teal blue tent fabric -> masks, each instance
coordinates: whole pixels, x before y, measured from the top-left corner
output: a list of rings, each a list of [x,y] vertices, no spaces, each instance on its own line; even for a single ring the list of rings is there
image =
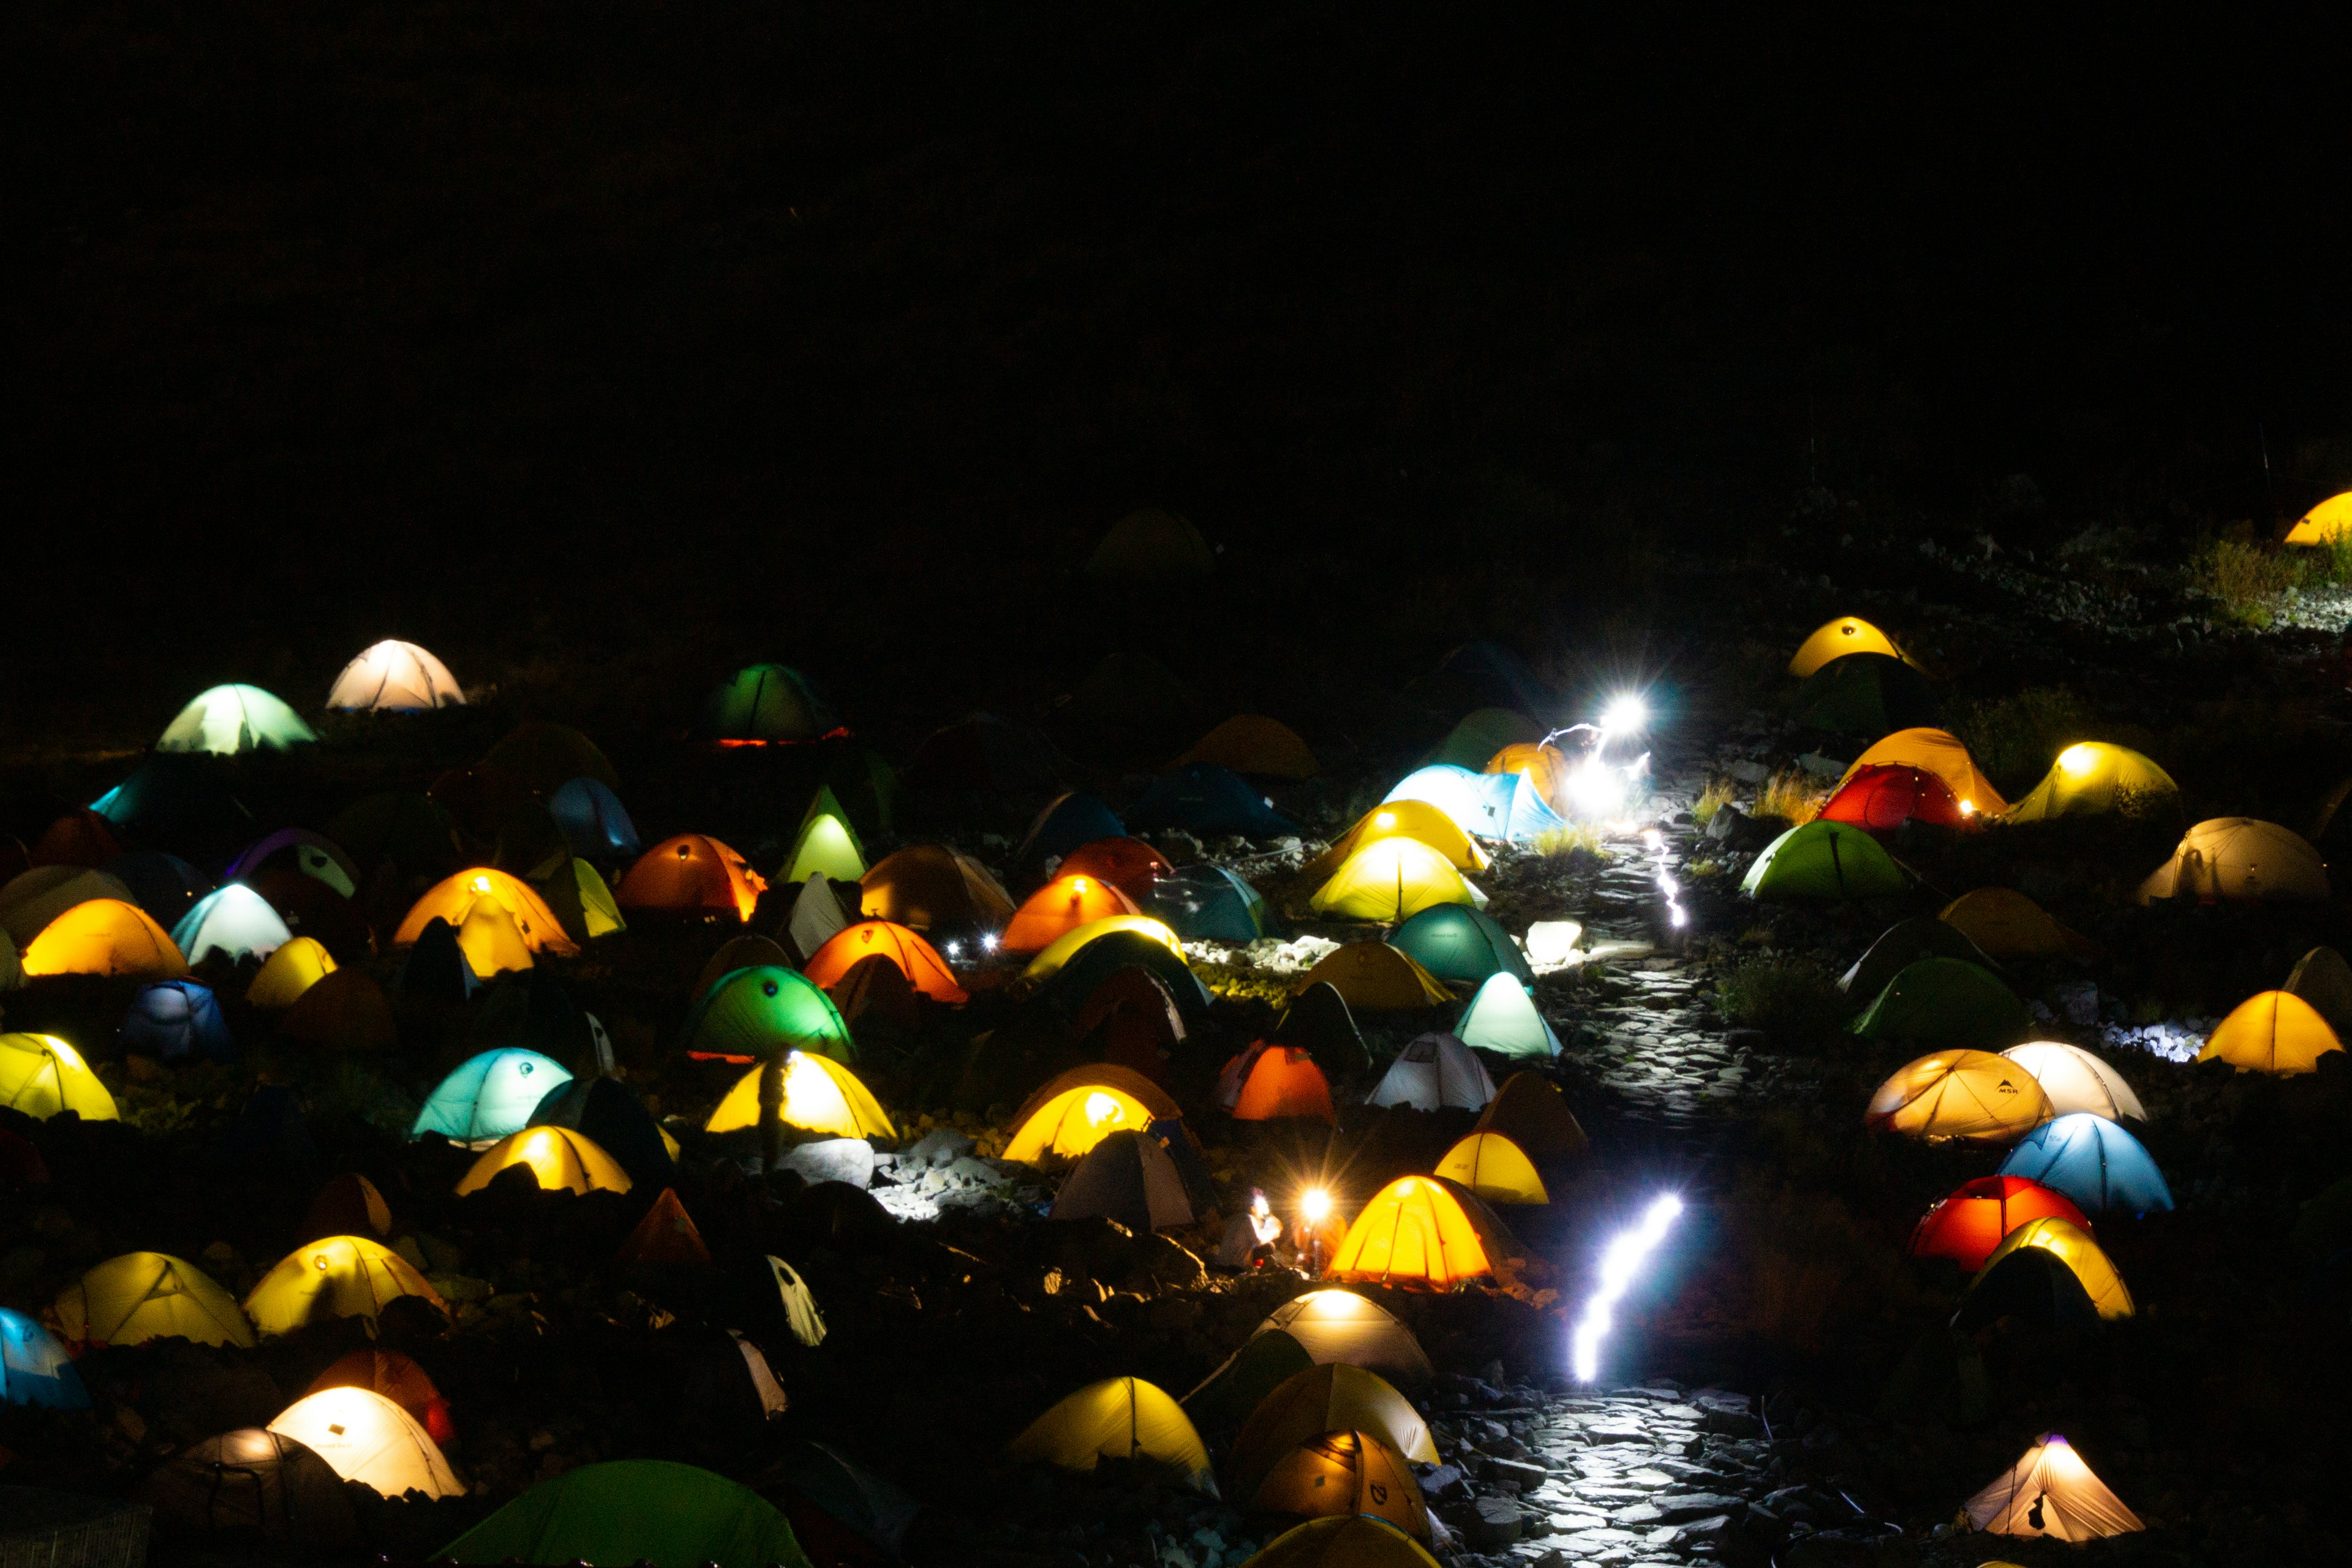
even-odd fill
[[[1411,773],[1387,794],[1383,801],[1415,800],[1436,805],[1467,833],[1482,837],[1525,844],[1543,834],[1565,828],[1566,821],[1548,805],[1528,773],[1489,774],[1449,764],[1432,764]]]
[[[2064,1194],[2087,1215],[2117,1211],[2138,1215],[2173,1210],[2175,1204],[2168,1184],[2154,1159],[2133,1134],[2111,1120],[2088,1112],[2074,1112],[2039,1125],[2008,1152],[1998,1173],[2034,1181]]]
[[[1948,957],[1927,957],[1905,965],[1850,1028],[1860,1036],[1927,1048],[1972,1048],[1998,1052],[2026,1039],[2033,1025],[2029,1010],[1999,977],[1977,964]]]
[[[249,955],[264,958],[292,939],[291,933],[275,909],[259,894],[243,884],[232,882],[204,898],[189,910],[172,931],[173,940],[192,966],[216,952],[233,963]]]
[[[1265,900],[1248,882],[1225,868],[1202,861],[1158,878],[1142,911],[1161,921],[1185,941],[1253,942],[1266,934],[1267,914]]]
[[[1497,973],[1507,973],[1532,986],[1535,976],[1523,953],[1506,930],[1485,912],[1457,904],[1440,904],[1423,910],[1402,925],[1388,941],[1442,981],[1476,984]]]
[[[67,1410],[89,1409],[91,1400],[61,1342],[37,1321],[14,1310],[0,1308],[0,1403]]]
[[[1128,827],[1149,832],[1173,828],[1202,836],[1238,835],[1255,839],[1298,836],[1301,830],[1238,773],[1216,764],[1195,763],[1174,770],[1155,782],[1126,814]]]
[[[783,1514],[756,1493],[710,1471],[676,1462],[638,1459],[587,1465],[533,1487],[435,1554],[462,1563],[589,1563],[593,1568],[626,1568],[641,1560],[660,1568],[697,1568],[707,1563],[721,1568],[812,1568]]]
[[[1064,857],[1083,845],[1101,839],[1125,837],[1127,830],[1120,818],[1107,805],[1089,794],[1072,792],[1060,795],[1039,812],[1013,858],[1013,865],[1041,879],[1045,861]]]
[[[1513,975],[1501,972],[1486,980],[1465,1011],[1454,1032],[1465,1045],[1515,1059],[1542,1059],[1559,1056],[1562,1047],[1556,1035],[1536,1007],[1528,987]]]
[[[499,1140],[525,1128],[541,1101],[553,1089],[570,1081],[573,1075],[561,1064],[535,1051],[511,1047],[483,1052],[468,1058],[446,1077],[428,1098],[411,1131],[412,1139],[436,1132],[454,1141],[471,1142]]]
[[[636,828],[616,794],[601,781],[583,776],[567,781],[548,798],[547,805],[573,855],[602,867],[634,859],[643,849]]]

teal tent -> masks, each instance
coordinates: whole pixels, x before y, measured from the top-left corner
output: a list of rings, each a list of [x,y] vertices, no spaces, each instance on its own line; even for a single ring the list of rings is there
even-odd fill
[[[482,1052],[466,1060],[443,1079],[429,1097],[412,1128],[412,1139],[436,1132],[457,1142],[493,1142],[522,1130],[550,1091],[569,1082],[573,1075],[560,1063],[533,1050],[508,1047]]]
[[[1838,900],[1896,895],[1907,889],[1905,874],[1875,839],[1860,828],[1838,822],[1817,820],[1784,832],[1760,853],[1741,883],[1741,890],[1755,899],[1780,900]]]
[[[685,1033],[688,1051],[765,1058],[798,1049],[854,1066],[858,1053],[847,1026],[827,994],[800,973],[776,965],[756,965],[730,972],[712,984],[689,1014]]]
[[[1441,981],[1476,984],[1497,973],[1507,973],[1530,985],[1535,977],[1522,952],[1503,926],[1486,913],[1459,904],[1440,904],[1424,909],[1405,921],[1388,940]]]
[[[316,742],[317,735],[284,700],[259,688],[241,683],[212,687],[189,702],[172,721],[157,742],[156,750],[166,752],[203,752],[226,755],[258,750],[284,750]]]
[[[68,1410],[88,1410],[91,1402],[73,1363],[57,1338],[37,1321],[13,1310],[0,1308],[0,1403]],[[49,1560],[44,1551],[41,1561]]]
[[[257,891],[240,883],[232,882],[202,899],[183,916],[172,932],[173,942],[190,964],[199,963],[207,956],[217,952],[233,963],[249,955],[264,958],[293,939],[291,933],[274,907]]]
[[[461,1563],[589,1563],[593,1568],[625,1568],[643,1560],[657,1568],[697,1568],[708,1563],[721,1568],[812,1568],[783,1514],[754,1492],[706,1469],[670,1461],[637,1459],[587,1465],[533,1487],[434,1555]]]
[[[1264,899],[1248,882],[1231,870],[1210,862],[1201,862],[1159,876],[1143,905],[1143,912],[1160,920],[1186,941],[1252,942],[1266,934],[1267,912]]]
[[[816,740],[838,727],[829,704],[803,673],[781,664],[757,664],[740,669],[707,697],[701,718],[702,732],[710,739],[737,742],[804,742]]]
[[[2030,1037],[2033,1023],[2028,1009],[1999,977],[1978,964],[1949,957],[1930,957],[1914,961],[1897,973],[1850,1028],[1855,1035],[1929,1048],[1971,1048],[1998,1052]]]
[[[2032,1180],[2064,1194],[2087,1215],[2118,1211],[2137,1215],[2172,1210],[2176,1204],[2162,1173],[2144,1145],[2118,1123],[2088,1111],[2062,1115],[2034,1129],[2007,1153],[1999,1173]]]
[[[1465,1045],[1515,1059],[1547,1058],[1559,1055],[1561,1043],[1535,1006],[1529,989],[1512,974],[1498,973],[1484,982],[1460,1019],[1454,1032]]]
[[[1864,652],[1844,655],[1828,661],[1805,679],[1793,701],[1791,717],[1806,727],[1874,741],[1903,729],[1939,725],[1937,703],[1923,673],[1904,660],[1885,654]]]

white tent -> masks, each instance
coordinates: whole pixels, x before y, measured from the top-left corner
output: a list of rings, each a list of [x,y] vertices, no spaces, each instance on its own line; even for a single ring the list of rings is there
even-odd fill
[[[827,878],[822,872],[810,874],[794,901],[785,931],[791,944],[804,963],[834,937],[852,923]]]
[[[386,638],[368,647],[344,668],[331,689],[326,705],[334,710],[405,712],[464,704],[462,690],[446,666],[429,651],[413,643]]]
[[[1425,1033],[1409,1042],[1368,1098],[1368,1104],[1384,1107],[1401,1105],[1431,1111],[1445,1108],[1479,1110],[1494,1099],[1496,1089],[1484,1066],[1464,1042],[1453,1034]]]
[[[2133,1089],[2111,1066],[2089,1051],[2063,1042],[2037,1041],[2009,1048],[2000,1054],[2023,1068],[2041,1083],[2057,1115],[2083,1111],[2119,1121],[2126,1119],[2147,1121],[2147,1112]]]
[[[436,1500],[466,1491],[433,1438],[405,1410],[383,1395],[361,1387],[339,1386],[310,1395],[289,1407],[268,1425],[268,1431],[297,1440],[319,1454],[343,1479],[362,1481],[387,1498],[398,1498],[413,1489]]]
[[[2012,1468],[1967,1501],[1963,1510],[1974,1528],[1992,1533],[2076,1542],[2144,1530],[2144,1523],[2100,1480],[2063,1436],[2053,1433],[2026,1452]]]
[[[1058,1220],[1109,1216],[1138,1235],[1193,1223],[1193,1212],[1174,1163],[1161,1145],[1147,1132],[1130,1130],[1115,1131],[1097,1142],[1068,1174],[1055,1200],[1050,1217]]]

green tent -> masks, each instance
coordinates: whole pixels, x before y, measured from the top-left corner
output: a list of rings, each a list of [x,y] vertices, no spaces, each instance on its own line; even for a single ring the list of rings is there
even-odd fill
[[[1499,972],[1484,982],[1453,1031],[1466,1045],[1515,1059],[1548,1058],[1560,1055],[1561,1044],[1535,1005],[1528,988],[1512,974]]]
[[[284,750],[316,742],[318,736],[284,700],[261,689],[247,684],[228,684],[211,688],[192,700],[172,721],[155,745],[158,752],[201,752],[229,755],[258,750]]]
[[[1197,1426],[1239,1427],[1273,1389],[1297,1373],[1312,1370],[1316,1363],[1312,1356],[1290,1332],[1272,1330],[1255,1335],[1181,1401]]]
[[[783,864],[778,884],[800,885],[813,874],[822,874],[834,882],[860,883],[867,870],[856,834],[843,816],[828,811],[804,822]],[[822,795],[830,795],[829,790],[821,790]]]
[[[695,1568],[706,1563],[723,1568],[812,1568],[783,1514],[756,1493],[706,1469],[676,1462],[639,1459],[588,1465],[533,1487],[434,1555],[462,1563],[589,1563],[594,1568],[625,1568],[642,1560],[658,1568]]]
[[[1838,988],[1861,1005],[1876,997],[1904,967],[1921,958],[1938,956],[1962,960],[1995,972],[2000,967],[1958,928],[1934,916],[1918,916],[1890,926],[1839,980]]]
[[[1461,904],[1431,905],[1408,920],[1391,936],[1389,943],[1408,954],[1441,981],[1477,984],[1498,973],[1508,973],[1531,985],[1535,975],[1517,945],[1500,923],[1483,912]]]
[[[715,983],[690,1012],[685,1031],[687,1050],[762,1058],[794,1049],[814,1052],[854,1067],[858,1057],[847,1025],[827,994],[800,973],[775,965],[758,965],[734,971]]]
[[[1937,707],[1925,675],[1904,660],[1883,654],[1864,652],[1840,656],[1819,668],[1801,684],[1792,704],[1792,718],[1811,728],[1875,741],[1902,729],[1939,725]]]
[[[804,742],[815,740],[836,728],[836,720],[828,703],[802,672],[779,664],[757,664],[741,668],[718,687],[706,698],[701,721],[704,735],[719,741]]]
[[[1542,727],[1528,716],[1510,709],[1485,708],[1473,710],[1459,721],[1442,744],[1425,761],[1425,764],[1452,764],[1481,773],[1488,762],[1507,745],[1538,742],[1544,736]]]
[[[1999,1052],[2031,1037],[2033,1021],[2025,1005],[1991,972],[1976,963],[1946,956],[1917,959],[1899,971],[1850,1029],[1858,1036],[1930,1048],[1972,1048]]]
[[[1862,829],[1843,823],[1817,820],[1784,832],[1760,853],[1741,884],[1743,893],[1760,900],[1795,900],[1858,899],[1901,894],[1907,887],[1904,873],[1873,837]]]

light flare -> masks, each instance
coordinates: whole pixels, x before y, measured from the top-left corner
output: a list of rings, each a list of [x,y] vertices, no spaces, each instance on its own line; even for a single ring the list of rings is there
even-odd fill
[[[1685,1206],[1678,1195],[1668,1192],[1653,1200],[1635,1226],[1614,1237],[1601,1255],[1599,1284],[1571,1337],[1571,1370],[1578,1382],[1591,1383],[1597,1375],[1600,1343],[1612,1327],[1614,1308],[1630,1287],[1639,1268],[1658,1246]]]

